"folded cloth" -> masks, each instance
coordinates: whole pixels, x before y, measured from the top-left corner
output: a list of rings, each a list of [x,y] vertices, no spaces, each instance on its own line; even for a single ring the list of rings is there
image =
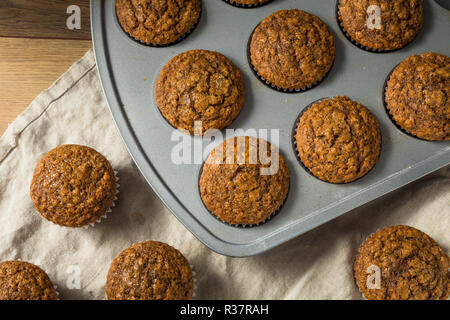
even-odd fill
[[[61,299],[105,299],[104,287],[110,263],[122,250],[137,242],[148,240],[163,241],[179,249],[196,269],[196,298],[203,299],[360,299],[361,295],[353,281],[352,262],[360,244],[370,234],[383,227],[396,224],[407,224],[426,232],[442,245],[447,252],[450,247],[450,165],[391,194],[347,214],[263,254],[247,258],[232,258],[219,255],[208,249],[183,227],[181,223],[168,211],[143,179],[126,150],[115,126],[101,89],[93,52],[89,51],[80,61],[76,63],[47,90],[40,94],[7,130],[0,140],[0,260],[19,259],[36,264],[43,268],[58,287]],[[116,206],[106,219],[90,228],[65,228],[45,220],[35,209],[29,195],[29,188],[34,168],[42,155],[56,146],[69,143],[86,145],[94,148],[107,157],[118,172],[121,186]]]

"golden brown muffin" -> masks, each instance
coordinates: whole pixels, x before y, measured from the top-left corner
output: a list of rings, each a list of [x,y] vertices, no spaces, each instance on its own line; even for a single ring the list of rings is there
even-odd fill
[[[251,137],[229,138],[213,150],[204,164],[199,182],[201,197],[208,210],[221,220],[232,225],[257,225],[269,219],[282,205],[286,199],[289,188],[289,172],[285,160],[276,147],[272,146],[264,140]]]
[[[201,7],[200,0],[116,0],[116,11],[118,19],[124,31],[137,40],[150,45],[158,46],[171,44],[180,40],[193,30],[199,20],[201,13]]]
[[[385,100],[387,109],[395,122],[402,128],[411,134],[419,138],[427,140],[450,140],[450,57],[435,53],[425,53],[420,55],[412,55],[400,63],[394,70],[390,76],[385,94]]]
[[[401,225],[386,228],[379,231],[369,237],[360,248],[354,264],[354,273],[356,282],[364,297],[370,300],[443,300],[449,298],[450,280],[450,274],[448,270],[450,263],[449,257],[433,239],[423,232],[408,226]]]
[[[85,146],[75,145],[63,145],[53,149],[43,156],[35,168],[30,189],[30,194],[35,206],[43,217],[59,225],[70,227],[80,227],[95,222],[107,213],[114,201],[116,192],[116,180],[114,172],[110,164],[105,157],[93,149]]]
[[[373,50],[382,51],[389,51],[401,48],[412,42],[420,30],[423,22],[422,11],[422,0],[340,0],[338,7],[338,15],[341,26],[346,34],[359,45]]]
[[[0,263],[0,300],[57,300],[58,296],[53,284],[47,274],[37,266],[30,263],[18,261],[7,261]]]
[[[248,8],[252,8],[262,6],[274,0],[223,0],[226,2],[235,6]]]
[[[311,87],[321,81],[329,71],[333,65],[335,54],[334,38],[326,25],[316,16],[300,10],[293,9],[291,10],[283,10],[276,12],[262,20],[252,34],[250,44],[250,57],[253,68],[261,78],[277,89],[289,91],[300,91]]]
[[[245,89],[243,79],[240,71],[232,62],[223,55],[217,52],[205,50],[191,50],[180,54],[171,59],[162,69],[156,83],[155,94],[157,105],[163,116],[176,128],[189,131],[189,134],[202,135],[209,129],[216,129],[220,130],[230,125],[240,112],[243,106],[245,98]],[[201,121],[201,132],[194,132],[194,125],[196,121]]]
[[[123,251],[119,255],[112,263],[107,276],[105,291],[109,300],[187,300],[192,298],[194,286],[193,281],[193,276],[190,265],[181,252],[164,243],[153,241],[138,243]]]
[[[305,111],[301,117],[296,130],[296,143],[299,156],[303,164],[309,169],[312,174],[322,180],[333,183],[346,183],[351,182],[367,174],[377,162],[380,154],[381,144],[381,135],[377,120],[366,107],[346,97],[336,97],[329,99],[325,99],[315,103]]]

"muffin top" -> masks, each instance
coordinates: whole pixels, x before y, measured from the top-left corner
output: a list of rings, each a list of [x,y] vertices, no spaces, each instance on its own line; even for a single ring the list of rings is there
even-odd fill
[[[255,29],[251,38],[250,47],[251,64],[259,75],[274,86],[291,91],[306,89],[321,80],[331,69],[335,55],[334,38],[326,25],[316,16],[300,10],[293,9],[278,11],[262,20]]]
[[[119,255],[111,264],[107,277],[105,291],[109,300],[184,300],[191,299],[193,294],[193,275],[189,263],[179,251],[164,243],[153,241],[138,243],[123,251]]]
[[[363,176],[372,169],[379,157],[381,145],[381,133],[376,119],[367,108],[347,97],[336,97],[329,99],[325,99],[315,103],[305,111],[301,117],[296,130],[296,140],[298,152],[302,163],[309,169],[312,174],[322,180],[334,183],[346,183],[351,182]]]
[[[449,295],[450,283],[450,274],[448,270],[450,263],[449,257],[437,243],[426,234],[412,227],[400,225],[386,228],[379,231],[369,237],[360,248],[354,264],[354,273],[357,284],[364,297],[370,300],[410,300],[447,299]],[[374,279],[367,279],[374,276],[379,278],[379,283]],[[375,269],[380,271],[377,276]]]
[[[54,287],[47,274],[37,266],[30,263],[18,261],[7,261],[0,263],[0,300],[57,300],[58,296]]]
[[[413,40],[421,29],[423,19],[422,14],[422,0],[340,0],[339,9],[339,18],[341,25],[346,33],[359,44],[374,50],[388,51],[402,48]]]
[[[192,30],[198,22],[201,12],[200,0],[116,0],[116,12],[120,23],[125,32],[126,32],[134,38],[145,43],[153,45],[167,45],[175,42],[180,39]]]
[[[171,59],[162,69],[156,83],[155,94],[157,105],[163,116],[176,128],[186,130],[191,134],[202,135],[209,129],[222,129],[229,125],[237,117],[243,106],[245,98],[245,91],[243,79],[240,71],[232,62],[223,55],[217,52],[205,50],[191,50],[180,54]],[[194,132],[194,124],[201,121],[201,126],[198,132]]]
[[[228,139],[213,150],[204,164],[199,182],[201,197],[207,209],[224,222],[234,225],[254,225],[264,222],[281,207],[287,195],[289,188],[289,172],[283,156],[279,154],[278,149],[264,140],[246,136],[247,137],[237,137]]]
[[[80,227],[96,221],[108,211],[114,201],[116,190],[116,181],[114,171],[106,158],[92,148],[78,145],[63,145],[53,149],[43,156],[35,168],[30,189],[30,194],[36,208],[45,218],[59,225],[70,227]]]
[[[390,114],[397,124],[410,133],[422,139],[429,140],[450,140],[450,57],[435,53],[425,53],[420,55],[412,55],[400,63],[393,71],[388,82],[385,97],[386,104]]]

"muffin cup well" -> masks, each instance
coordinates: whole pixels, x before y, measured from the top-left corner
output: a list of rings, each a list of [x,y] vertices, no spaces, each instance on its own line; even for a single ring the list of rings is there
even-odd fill
[[[247,52],[247,60],[250,68],[256,77],[258,79],[265,85],[272,89],[273,89],[279,92],[286,93],[292,93],[292,94],[305,92],[317,86],[323,82],[333,68],[334,64],[334,59],[330,68],[326,74],[320,79],[314,83],[306,87],[293,89],[288,89],[277,86],[267,80],[263,77],[259,73],[254,66],[251,59],[251,52],[250,47],[252,39],[254,32],[259,25],[259,23],[253,30],[248,40],[246,54]]]
[[[285,198],[280,206],[271,214],[263,221],[260,222],[256,224],[232,224],[221,219],[211,211],[207,208],[206,204],[205,204],[201,195],[200,184],[200,180],[202,175],[203,169],[205,162],[202,163],[198,176],[198,190],[201,201],[205,208],[214,218],[223,223],[229,226],[238,228],[242,228],[242,229],[255,227],[260,226],[266,223],[274,217],[279,213],[286,202],[288,198],[290,189],[290,182],[289,184],[289,188],[285,197]]]
[[[251,5],[238,3],[232,0],[221,0],[228,4],[238,8],[250,9],[255,8],[261,7],[266,5],[273,1],[274,0],[267,0],[261,3]]]
[[[174,41],[170,43],[164,44],[154,44],[146,42],[134,37],[130,34],[124,30],[118,18],[116,8],[114,8],[116,18],[117,22],[118,23],[121,30],[132,40],[138,43],[149,47],[158,48],[169,47],[175,45],[179,43],[189,36],[196,28],[197,27],[202,16],[202,12],[203,10],[202,5],[202,1],[198,0],[200,5],[200,11],[199,16],[196,22],[192,27],[191,29]]]
[[[371,48],[363,45],[352,38],[346,31],[344,27],[340,18],[340,9],[339,11],[340,4],[340,0],[336,0],[336,6],[335,10],[337,23],[340,29],[344,35],[352,44],[361,49],[372,53],[389,53],[397,51],[402,49],[409,45],[412,41],[399,48],[389,50],[377,49]]]
[[[352,181],[348,182],[342,182],[336,183],[321,179],[314,175],[306,165],[302,161],[299,154],[296,137],[297,129],[301,118],[305,112],[315,104],[328,99],[332,99],[332,97],[325,97],[316,100],[312,102],[302,109],[295,121],[291,133],[291,142],[294,153],[299,163],[302,167],[308,173],[313,177],[318,180],[324,182],[334,185],[343,185],[352,183],[357,181],[365,177],[368,173],[372,171],[381,156],[382,144],[382,136],[380,133],[380,152],[376,163],[367,173],[360,177]]]

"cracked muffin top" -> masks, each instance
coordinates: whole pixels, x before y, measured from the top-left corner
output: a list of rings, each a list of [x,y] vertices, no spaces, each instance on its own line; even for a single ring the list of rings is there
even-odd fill
[[[292,91],[305,89],[321,81],[330,70],[334,61],[335,53],[334,38],[325,23],[316,16],[300,10],[294,9],[290,10],[280,10],[262,20],[253,33],[250,43],[250,56],[253,67],[258,74],[272,85],[282,89]]]
[[[449,297],[450,281],[450,275],[449,271],[450,263],[449,257],[433,239],[421,231],[408,226],[393,226],[380,230],[368,238],[359,249],[354,265],[354,274],[357,285],[366,299],[373,300],[445,300]]]
[[[388,81],[385,96],[386,105],[389,112],[396,123],[403,129],[419,138],[427,140],[450,140],[450,57],[435,53],[425,53],[420,55],[412,55],[400,63],[393,71]]]
[[[381,135],[377,120],[366,107],[346,97],[336,97],[329,99],[325,99],[315,103],[302,114],[296,130],[296,141],[299,156],[302,162],[310,171],[313,175],[322,180],[333,183],[346,183],[354,181],[369,172],[378,160],[381,147]]]
[[[138,243],[123,251],[119,255],[112,263],[109,270],[105,287],[105,291],[109,300],[188,300],[192,298],[194,286],[193,281],[193,276],[190,265],[181,252],[170,246],[164,243],[153,241]]]
[[[0,300],[57,300],[58,296],[54,287],[48,275],[41,269],[35,265],[27,262],[17,261],[6,261],[1,263],[0,264]]]
[[[116,0],[116,11],[118,19],[124,31],[137,40],[152,45],[167,45],[173,43],[182,38],[194,28],[200,18],[201,10],[200,0]]]
[[[355,41],[359,44],[374,50],[388,51],[402,48],[413,40],[420,30],[423,22],[422,11],[422,0],[340,0],[339,7],[339,20],[342,27],[347,34]]]
[[[115,199],[116,189],[116,180],[114,172],[108,160],[102,155],[93,149],[85,146],[75,145],[63,145],[53,149],[43,156],[35,168],[30,189],[30,195],[35,206],[42,216],[52,222],[66,227],[80,227],[94,222],[107,213]]]
[[[246,136],[229,138],[213,150],[204,163],[199,183],[201,197],[207,209],[224,222],[233,225],[257,225],[267,220],[280,208],[286,199],[289,188],[289,172],[285,161],[278,149],[264,140]]]
[[[245,98],[245,91],[243,79],[240,70],[228,59],[223,55],[217,52],[205,50],[191,50],[180,54],[171,59],[162,69],[156,83],[155,94],[157,105],[162,114],[170,124],[179,129],[186,130],[192,135],[202,135],[209,129],[216,129],[220,130],[230,125],[240,112],[243,106]],[[196,122],[202,126],[194,131]]]

